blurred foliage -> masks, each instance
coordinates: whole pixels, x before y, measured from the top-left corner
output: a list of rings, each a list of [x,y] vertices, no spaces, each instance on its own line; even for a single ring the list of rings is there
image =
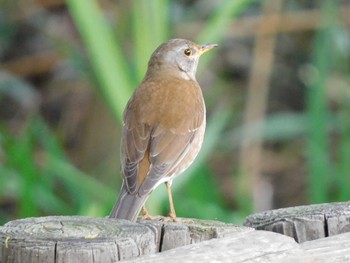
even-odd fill
[[[239,145],[243,136],[249,136],[251,140],[264,145],[265,153],[261,173],[275,184],[274,201],[277,205],[282,197],[277,194],[284,178],[289,191],[291,180],[299,188],[306,188],[307,195],[299,190],[290,194],[301,199],[283,202],[284,206],[309,202],[345,201],[349,199],[350,146],[349,69],[350,46],[349,29],[337,19],[337,11],[342,3],[335,1],[291,1],[284,1],[286,10],[297,13],[310,8],[321,10],[323,27],[297,35],[282,33],[276,52],[275,72],[272,76],[268,112],[263,122],[262,136],[256,133],[259,122],[246,127],[242,123],[245,88],[250,68],[252,35],[237,41],[233,36],[231,28],[235,19],[259,15],[261,1],[243,0],[207,1],[203,0],[185,1],[158,0],[124,1],[118,2],[68,0],[52,7],[48,4],[40,7],[29,3],[10,1],[0,2],[0,58],[3,65],[0,69],[0,224],[15,218],[56,214],[74,214],[98,216],[107,216],[117,197],[120,181],[118,170],[118,144],[122,111],[133,90],[143,77],[150,54],[161,43],[172,37],[190,38],[199,43],[212,42],[220,44],[220,50],[207,54],[201,59],[198,79],[203,88],[208,108],[208,121],[205,142],[197,160],[173,185],[175,205],[179,216],[215,219],[230,222],[241,222],[246,215],[236,202],[234,179],[237,175]],[[55,65],[49,72],[40,73],[43,62],[36,60],[35,68],[14,67],[16,59],[44,51],[50,54],[48,62]],[[151,213],[168,213],[168,202],[165,188],[159,187],[151,196],[147,204]],[[301,176],[291,178],[287,175],[290,171]],[[242,205],[252,207],[249,203]]]
[[[336,14],[337,6],[336,1],[324,1],[322,8],[322,12],[325,19],[325,26],[316,32],[312,59],[315,72],[308,86],[308,150],[307,154],[309,169],[309,197],[311,202],[318,203],[341,200],[348,200],[350,196],[348,189],[350,182],[349,174],[350,170],[344,169],[344,164],[348,163],[350,156],[348,150],[344,150],[349,144],[349,128],[345,119],[341,120],[340,125],[334,131],[339,135],[338,154],[339,159],[335,164],[332,160],[332,143],[329,136],[331,120],[337,116],[340,112],[332,112],[329,106],[327,92],[327,82],[340,65],[336,63],[335,58],[340,58],[344,59],[346,57],[336,54],[343,51],[336,46],[337,34],[342,34],[337,24]],[[348,66],[344,61],[339,61],[341,65],[346,66],[341,70],[346,70],[346,74],[349,75]],[[331,193],[331,186],[338,181],[343,183],[334,186],[336,190],[335,193]],[[349,104],[349,99],[344,92],[344,98]],[[350,112],[346,110],[348,117]],[[337,170],[337,166],[343,167]]]
[[[330,143],[328,139],[328,120],[330,117],[330,113],[328,107],[326,91],[326,80],[328,79],[332,65],[332,54],[329,50],[332,41],[330,32],[331,28],[331,22],[334,17],[331,13],[329,5],[330,1],[327,1],[323,11],[326,18],[326,28],[319,30],[316,34],[314,42],[313,58],[313,62],[317,75],[313,77],[309,85],[308,110],[309,116],[308,143],[309,141],[308,153],[310,172],[309,180],[310,190],[310,198],[315,202],[325,202],[330,199],[327,193],[327,189],[330,182],[331,169],[330,162]]]

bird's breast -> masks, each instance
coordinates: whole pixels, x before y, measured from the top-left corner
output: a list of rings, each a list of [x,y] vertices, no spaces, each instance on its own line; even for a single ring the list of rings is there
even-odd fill
[[[136,110],[140,121],[146,123],[151,126],[161,125],[163,128],[170,129],[176,129],[180,132],[184,132],[189,129],[197,129],[201,124],[193,119],[203,120],[205,113],[205,107],[202,92],[197,82],[196,81],[179,79],[169,79],[165,78],[163,79],[149,80],[143,83],[142,84],[137,92],[136,96],[144,99],[137,103],[138,107]]]

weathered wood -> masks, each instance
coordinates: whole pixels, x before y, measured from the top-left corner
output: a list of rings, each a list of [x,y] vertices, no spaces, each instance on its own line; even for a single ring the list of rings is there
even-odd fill
[[[159,243],[157,243],[157,247],[160,252],[178,247],[196,243],[216,238],[228,237],[229,236],[234,236],[243,232],[249,232],[255,230],[252,228],[238,226],[217,221],[204,220],[192,219],[180,219],[179,218],[180,222],[169,222],[142,220],[137,221],[149,227],[157,229],[156,233],[161,233],[161,237],[157,236]]]
[[[232,237],[228,237],[220,239],[210,240],[199,243],[177,248],[157,254],[149,255],[135,259],[125,261],[129,263],[135,263],[162,262],[173,263],[178,262],[185,263],[208,262],[227,262],[234,263],[238,262],[251,263],[255,262],[284,263],[316,263],[311,256],[301,249],[299,245],[291,238],[283,235],[265,231],[252,231],[250,232],[243,232],[240,234]]]
[[[115,262],[119,260],[131,258],[136,256],[154,253],[158,250],[154,241],[154,235],[149,228],[139,224],[133,224],[124,220],[109,220],[105,219],[73,216],[75,217],[52,217],[30,218],[12,221],[6,224],[0,231],[0,262],[88,262]],[[102,259],[99,261],[95,260],[98,258]]]
[[[350,231],[350,202],[345,202],[343,203],[333,203],[316,205],[302,206],[280,209],[263,212],[252,215],[246,218],[244,225],[260,230],[267,230],[287,235],[295,238],[296,242],[303,242],[308,241],[343,233]]]
[[[70,217],[59,216],[36,218],[30,218],[12,221],[0,228],[0,263],[37,262],[69,263],[74,262],[100,263],[121,261],[134,262],[228,262],[288,262],[319,263],[331,262],[340,263],[350,262],[350,203],[350,202],[306,206],[270,211],[253,215],[247,218],[245,224],[259,229],[263,228],[288,234],[300,242],[310,239],[316,240],[305,242],[299,245],[290,237],[266,231],[256,231],[252,228],[242,227],[215,221],[208,221],[193,219],[182,219],[178,222],[149,221],[139,220],[136,224],[128,221],[103,218],[95,218],[74,216]],[[325,235],[330,237],[316,239]]]
[[[134,223],[124,220],[118,220],[103,218],[95,218],[74,216],[70,217],[52,216],[53,217],[30,218],[11,221],[0,228],[0,262],[43,262],[66,263],[74,262],[95,263],[115,262],[144,255],[152,254],[172,248],[202,241],[213,238],[238,235],[245,232],[250,232],[254,229],[243,227],[237,227],[233,225],[213,221],[191,220],[187,219],[180,222],[141,221]]]
[[[312,255],[316,263],[346,263],[350,262],[350,233],[344,233],[346,234],[341,234],[334,236],[320,239],[311,241],[305,242],[301,244],[302,249],[303,249],[311,255]]]

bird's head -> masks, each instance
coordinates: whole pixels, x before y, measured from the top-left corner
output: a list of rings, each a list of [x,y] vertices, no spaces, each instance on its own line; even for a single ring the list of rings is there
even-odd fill
[[[148,74],[174,74],[185,79],[195,80],[195,76],[199,59],[202,54],[208,51],[217,46],[217,44],[210,44],[198,45],[191,41],[183,39],[171,39],[158,47],[152,55],[148,65]]]

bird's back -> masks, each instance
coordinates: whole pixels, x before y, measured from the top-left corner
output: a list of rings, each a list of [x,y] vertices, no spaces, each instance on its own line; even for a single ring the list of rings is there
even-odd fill
[[[191,164],[201,148],[205,127],[205,107],[202,92],[196,80],[195,75],[199,58],[202,54],[216,46],[215,44],[198,45],[190,41],[182,39],[173,39],[159,46],[157,50],[151,56],[145,78],[134,93],[125,110],[121,144],[121,171],[123,178],[123,184],[120,196],[112,212],[110,217],[127,219],[135,221],[138,213],[151,192],[160,184],[166,182],[169,191],[169,182]],[[177,217],[173,211],[173,218]]]

